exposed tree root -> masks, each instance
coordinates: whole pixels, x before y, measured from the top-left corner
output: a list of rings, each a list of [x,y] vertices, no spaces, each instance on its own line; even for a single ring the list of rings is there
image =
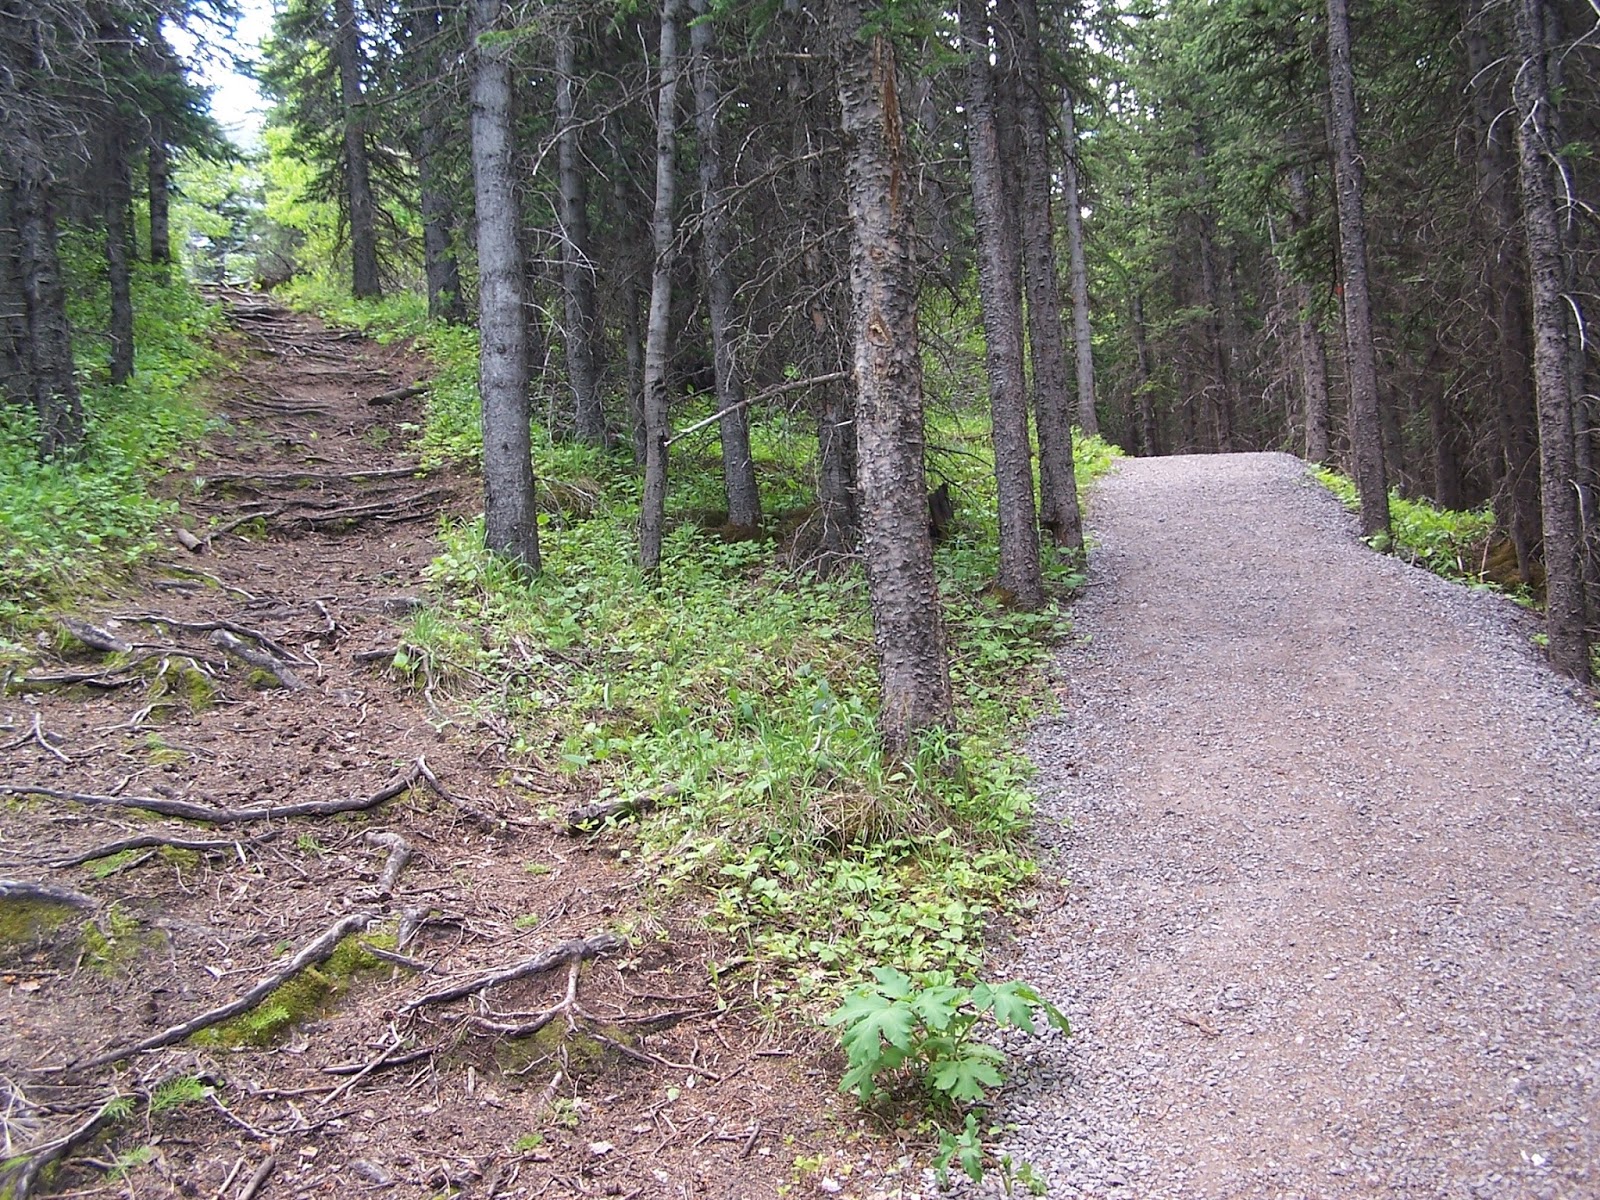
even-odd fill
[[[345,937],[362,930],[380,915],[370,909],[348,913],[299,951],[283,968],[264,977],[254,986],[230,1002],[134,1043],[118,1047],[70,1065],[68,1071],[90,1070],[181,1041],[200,1031],[247,1012],[303,970],[326,961]]]
[[[278,837],[276,830],[247,839],[195,839],[154,834],[146,834],[113,841],[69,857],[49,861],[48,866],[58,869],[69,868],[131,850],[162,847],[201,852],[234,850],[239,851],[242,846],[264,843]]]
[[[128,1096],[118,1094],[108,1099],[86,1120],[66,1134],[36,1149],[17,1165],[8,1185],[0,1172],[0,1183],[11,1200],[28,1200],[48,1169],[90,1142],[102,1132],[125,1115]]]
[[[27,881],[0,879],[0,901],[48,903],[83,908],[94,908],[97,902],[90,896],[70,889]]]
[[[564,964],[572,964],[624,949],[627,945],[626,939],[614,933],[602,932],[585,938],[571,939],[553,946],[522,962],[488,972],[415,998],[400,1006],[399,1012],[412,1012],[423,1007],[444,1003],[509,982],[547,971]]]
[[[292,691],[305,690],[308,686],[295,672],[290,664],[274,655],[258,649],[228,630],[218,629],[212,633],[210,640],[211,644],[230,653],[249,665],[270,673],[285,688]]]

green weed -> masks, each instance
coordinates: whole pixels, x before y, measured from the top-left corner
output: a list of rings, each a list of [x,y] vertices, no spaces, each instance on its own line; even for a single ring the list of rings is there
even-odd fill
[[[1467,512],[1440,509],[1426,500],[1411,500],[1390,492],[1391,543],[1375,548],[1396,554],[1443,577],[1470,583],[1483,582],[1481,553],[1496,529],[1494,514],[1488,506]],[[1328,468],[1312,467],[1310,473],[1351,511],[1359,511],[1359,500],[1354,481]]]

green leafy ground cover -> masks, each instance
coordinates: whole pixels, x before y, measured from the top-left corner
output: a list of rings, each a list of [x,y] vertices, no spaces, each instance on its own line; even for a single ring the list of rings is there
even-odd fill
[[[151,268],[138,267],[134,287],[136,370],[132,382],[116,388],[104,382],[105,345],[91,331],[105,328],[108,305],[103,283],[94,275],[91,252],[68,241],[65,253],[87,428],[86,444],[76,453],[40,462],[37,453],[37,420],[32,408],[0,404],[0,624],[15,625],[58,599],[93,589],[152,549],[157,525],[174,507],[153,493],[152,483],[172,468],[173,456],[200,437],[207,421],[192,384],[218,360],[207,344],[217,322],[216,311],[185,281],[166,281]]]
[[[663,570],[654,582],[635,565],[640,483],[629,456],[535,436],[545,571],[530,582],[484,553],[478,521],[445,527],[442,552],[426,571],[434,603],[413,620],[396,665],[468,710],[490,707],[513,731],[512,753],[569,775],[574,792],[657,800],[629,856],[669,888],[702,892],[714,927],[760,962],[759,993],[770,1003],[836,996],[875,963],[976,979],[988,923],[1018,906],[1035,867],[1027,855],[1030,769],[1015,748],[1025,722],[1052,701],[1041,672],[1053,643],[1070,629],[1059,606],[1037,615],[1005,610],[986,594],[996,573],[992,480],[983,419],[949,410],[930,429],[931,467],[961,498],[957,527],[936,553],[951,642],[959,728],[926,737],[909,764],[885,764],[875,737],[876,684],[866,588],[858,569],[830,579],[786,564],[777,537],[726,543],[716,533],[722,499],[714,432],[676,445]],[[475,460],[479,448],[474,341],[470,333],[432,328],[419,339],[439,369],[419,443],[429,456]],[[813,422],[799,415],[762,417],[752,431],[764,502],[775,530],[791,525],[812,499]],[[417,332],[414,310],[317,304],[331,320],[352,318],[377,336]],[[1092,438],[1079,446],[1082,482],[1110,467],[1117,451]],[[1073,562],[1049,567],[1050,586],[1061,599],[1082,581]]]
[[[1393,491],[1389,494],[1393,551],[1408,560],[1446,578],[1474,584],[1484,583],[1481,565],[1484,548],[1496,531],[1495,517],[1488,506],[1464,512],[1441,509],[1426,500],[1410,500]],[[1310,473],[1351,511],[1359,511],[1359,499],[1354,481],[1337,471],[1314,466]]]

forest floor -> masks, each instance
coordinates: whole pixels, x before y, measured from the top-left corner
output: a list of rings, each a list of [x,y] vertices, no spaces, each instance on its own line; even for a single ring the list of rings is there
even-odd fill
[[[833,1089],[841,1067],[825,1038],[759,1014],[736,967],[713,974],[714,946],[691,909],[670,906],[620,855],[616,837],[569,837],[564,814],[586,801],[565,778],[506,760],[507,732],[490,713],[467,720],[391,670],[388,660],[420,598],[441,514],[476,512],[478,481],[458,473],[419,471],[404,450],[419,417],[420,358],[238,292],[225,297],[238,331],[234,366],[212,386],[216,426],[201,452],[168,481],[186,533],[119,592],[68,615],[0,699],[0,899],[0,1089],[0,1161],[49,1168],[33,1188],[71,1196],[177,1194],[235,1200],[255,1195],[758,1197],[840,1190],[830,1173],[877,1179],[869,1194],[908,1198],[884,1152]],[[315,964],[249,1013],[186,1036],[201,1018],[299,961]],[[70,904],[16,902],[39,885],[63,892]],[[516,965],[544,967],[494,987],[485,976]]]
[[[1447,582],[1362,546],[1350,516],[1287,455],[1238,455],[1128,460],[1099,486],[1093,502],[1090,588],[1074,613],[1081,640],[1059,662],[1066,711],[1035,729],[1046,874],[1062,881],[1010,963],[1072,1016],[1074,1038],[1012,1044],[1026,1060],[1002,1115],[1016,1126],[1003,1149],[1044,1171],[1052,1197],[1214,1198],[1269,1197],[1590,1197],[1600,1194],[1600,730],[1593,697],[1559,680],[1535,648],[1536,621],[1501,597]]]

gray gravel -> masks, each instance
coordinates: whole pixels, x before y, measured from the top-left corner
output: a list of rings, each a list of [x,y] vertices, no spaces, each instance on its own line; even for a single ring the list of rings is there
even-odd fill
[[[1014,1081],[999,1114],[1016,1128],[1001,1148],[1041,1170],[1054,1197],[1600,1197],[1600,727],[1593,702],[1546,669],[1532,640],[1538,625],[1506,600],[1445,582],[1361,545],[1351,518],[1286,455],[1236,455],[1128,460],[1093,496],[1091,585],[1077,612],[1078,642],[1059,661],[1066,711],[1037,727],[1030,749],[1041,770],[1041,836],[1047,844],[1045,910],[1001,967],[1036,983],[1069,1012],[1076,1034],[1013,1041]]]

